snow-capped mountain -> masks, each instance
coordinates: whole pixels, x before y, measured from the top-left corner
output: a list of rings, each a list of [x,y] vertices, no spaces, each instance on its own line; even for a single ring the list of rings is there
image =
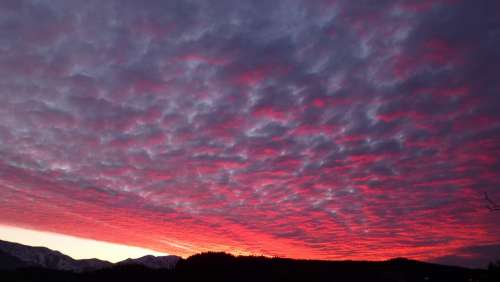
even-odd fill
[[[128,259],[114,264],[107,261],[96,259],[85,259],[77,260],[61,253],[44,247],[33,247],[20,244],[0,240],[0,269],[14,269],[26,267],[40,267],[49,269],[82,272],[97,270],[114,266],[115,265],[140,265],[154,269],[166,268],[171,269],[175,267],[177,263],[181,258],[177,256],[159,256],[157,257],[150,255],[134,259]]]
[[[162,268],[166,268],[170,269],[174,268],[180,259],[180,257],[176,256],[157,256],[148,255],[135,259],[129,259],[116,263],[119,265],[141,265],[145,266],[149,268],[157,269]]]
[[[41,267],[49,269],[65,270],[79,272],[95,270],[112,266],[113,264],[109,262],[96,259],[90,259],[76,260],[57,251],[42,247],[33,247],[11,242],[0,241],[0,257],[7,262],[5,263],[3,268],[34,267]],[[7,264],[11,267],[6,267]]]

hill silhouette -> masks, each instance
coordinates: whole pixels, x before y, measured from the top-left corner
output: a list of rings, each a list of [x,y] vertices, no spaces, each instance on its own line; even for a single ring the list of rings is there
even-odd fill
[[[389,282],[440,281],[444,282],[499,281],[498,271],[491,271],[440,265],[399,258],[381,262],[357,261],[335,261],[301,260],[247,256],[234,256],[229,254],[212,252],[194,255],[186,259],[181,259],[175,268],[169,269],[154,269],[141,265],[118,265],[100,270],[81,273],[61,271],[30,267],[7,271],[0,271],[1,281],[63,281],[67,282],[100,281],[356,281]]]

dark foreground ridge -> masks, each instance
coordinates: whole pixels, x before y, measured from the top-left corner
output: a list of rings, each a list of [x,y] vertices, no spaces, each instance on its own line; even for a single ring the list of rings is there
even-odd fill
[[[439,281],[461,282],[480,281],[500,281],[499,269],[494,267],[489,270],[472,269],[434,264],[399,258],[381,262],[297,260],[290,259],[244,256],[237,257],[224,253],[208,253],[198,254],[185,259],[179,259],[175,265],[168,264],[164,267],[156,267],[153,256],[136,262],[129,260],[125,263],[110,264],[96,270],[74,271],[36,266],[29,266],[30,263],[4,251],[0,247],[0,281],[63,281],[67,282],[92,281],[231,281],[380,281],[388,282]],[[165,263],[165,257],[161,258],[160,263]],[[24,257],[29,257],[26,253],[22,253]]]

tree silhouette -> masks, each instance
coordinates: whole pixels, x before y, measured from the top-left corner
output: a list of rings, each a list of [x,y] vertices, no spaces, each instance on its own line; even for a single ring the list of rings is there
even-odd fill
[[[499,282],[498,263],[490,263],[489,270],[483,269],[471,269],[427,263],[401,258],[384,261],[371,262],[367,261],[334,261],[300,260],[251,256],[236,256],[224,253],[210,252],[194,255],[188,258],[180,260],[174,269],[152,269],[139,265],[118,265],[99,270],[80,273],[54,270],[32,267],[9,270],[0,270],[0,281],[17,282],[101,282],[118,281],[122,282],[135,281],[141,281],[154,282],[159,281],[180,282],[209,281],[226,282],[282,281],[299,282],[311,281],[320,282],[340,281],[401,282],[432,281],[449,282]]]
[[[495,262],[490,262],[488,269],[489,275],[488,273],[489,279],[489,281],[500,281],[500,260],[499,260]]]
[[[487,193],[485,193],[485,199],[488,203],[488,209],[490,209],[492,211],[500,211],[500,205],[496,203],[492,200],[489,197]]]

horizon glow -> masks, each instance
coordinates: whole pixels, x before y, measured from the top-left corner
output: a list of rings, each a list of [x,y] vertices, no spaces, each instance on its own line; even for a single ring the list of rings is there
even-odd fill
[[[44,247],[58,251],[75,259],[88,259],[95,258],[115,263],[130,258],[138,258],[147,255],[164,256],[168,254],[133,246],[129,246],[81,238],[48,232],[38,231],[10,226],[0,225],[0,240],[12,242],[35,247]]]
[[[500,222],[498,213],[488,211],[483,194],[500,203],[500,131],[500,1],[432,0],[376,1],[320,0],[232,1],[22,0],[0,2],[0,224],[141,248],[186,257],[199,252],[214,251],[295,258],[341,260],[382,260],[399,257],[482,268],[490,261],[500,259]]]

